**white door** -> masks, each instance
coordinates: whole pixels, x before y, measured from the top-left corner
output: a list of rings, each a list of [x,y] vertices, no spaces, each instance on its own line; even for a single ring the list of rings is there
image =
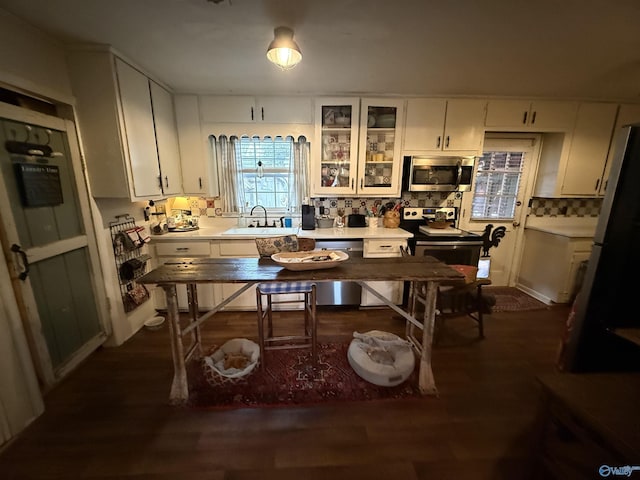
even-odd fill
[[[523,239],[525,221],[528,210],[527,205],[532,193],[539,155],[540,137],[535,135],[526,136],[513,134],[487,134],[484,143],[483,156],[476,161],[472,191],[463,195],[461,216],[459,224],[461,228],[484,236],[490,261],[490,275],[493,285],[514,286]],[[504,236],[499,231],[499,227],[504,227]]]
[[[0,214],[0,239],[11,277],[14,293],[29,342],[34,363],[42,384],[47,387],[55,383],[106,340],[106,300],[94,231],[90,218],[90,208],[74,124],[59,118],[30,112],[8,105],[0,105],[0,203],[7,206]]]

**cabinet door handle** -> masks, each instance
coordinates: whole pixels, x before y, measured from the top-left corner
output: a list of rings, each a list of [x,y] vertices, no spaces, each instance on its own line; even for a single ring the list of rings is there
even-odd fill
[[[176,251],[188,251],[189,249],[189,247],[176,247]]]
[[[265,118],[264,115],[264,109],[265,108],[261,107],[261,118],[263,122]]]
[[[437,143],[436,148],[440,148],[441,142],[441,136],[438,136],[437,139]]]
[[[198,179],[199,183],[199,187],[201,190],[203,185],[202,182],[202,177],[200,177]]]
[[[535,124],[537,112],[535,110],[532,115],[531,122],[532,126],[533,125]]]
[[[523,116],[523,120],[522,123],[525,124],[526,124],[527,117],[529,112],[525,111]]]
[[[251,119],[253,122],[254,118],[254,109],[252,106],[250,110],[251,112]]]
[[[164,188],[163,187],[162,180],[162,176],[160,175],[157,176],[160,189]]]
[[[354,179],[352,179],[351,182],[351,190],[355,189],[354,188]]]
[[[600,179],[597,179],[597,181],[596,179],[595,189],[597,193],[598,189],[600,183]]]
[[[446,136],[446,138],[445,147],[448,148],[449,146],[450,137],[448,136]]]
[[[169,187],[168,176],[165,176],[165,183],[167,189]]]
[[[360,189],[363,189],[364,184],[363,183],[363,178],[361,178],[360,187]]]

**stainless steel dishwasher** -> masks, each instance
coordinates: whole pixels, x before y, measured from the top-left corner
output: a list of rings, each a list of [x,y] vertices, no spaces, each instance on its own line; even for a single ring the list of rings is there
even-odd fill
[[[354,282],[317,282],[317,296],[316,301],[318,305],[361,305],[361,286]],[[361,239],[357,240],[328,240],[317,240],[315,249],[337,250],[346,252],[350,255],[356,252],[361,256],[363,249],[363,242]]]

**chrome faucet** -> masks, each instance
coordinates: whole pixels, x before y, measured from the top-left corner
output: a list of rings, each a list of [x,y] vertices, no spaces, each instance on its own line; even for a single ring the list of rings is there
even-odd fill
[[[251,217],[253,215],[253,211],[257,208],[259,207],[263,209],[264,211],[264,227],[268,227],[267,211],[265,207],[261,205],[256,205],[251,209],[250,213]],[[260,227],[259,220],[257,226]]]

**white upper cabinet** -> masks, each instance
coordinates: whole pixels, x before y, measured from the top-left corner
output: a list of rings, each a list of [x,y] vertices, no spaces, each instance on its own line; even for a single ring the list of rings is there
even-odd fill
[[[624,104],[619,106],[618,113],[612,137],[614,137],[618,134],[623,127],[635,123],[640,123],[640,105],[636,104]],[[610,171],[613,158],[616,153],[614,148],[615,142],[612,138],[607,158],[605,169],[603,176],[603,180],[600,185],[599,194],[604,195],[606,191]]]
[[[134,193],[134,197],[160,196],[162,192],[159,180],[159,166],[152,106],[149,88],[149,81],[145,76],[127,64],[116,58],[115,60],[123,119],[126,138]]]
[[[250,123],[287,124],[312,124],[312,102],[310,97],[275,96],[271,97],[236,96],[212,96],[207,95],[199,97],[202,123]]]
[[[151,93],[157,150],[161,176],[162,191],[165,196],[178,195],[183,193],[181,163],[174,107],[172,96],[168,91],[155,82],[149,81]]]
[[[219,185],[216,171],[210,151],[210,141],[201,129],[198,99],[197,95],[175,95],[175,106],[180,154],[182,161],[183,190],[185,195],[219,197]]]
[[[579,107],[575,128],[573,132],[569,153],[563,180],[561,194],[566,195],[583,195],[590,196],[599,194],[616,116],[618,106],[616,104],[596,103],[582,103]]]
[[[544,135],[534,192],[534,196],[547,197],[589,197],[598,195],[602,179],[617,111],[617,105],[604,103],[581,103],[578,110],[574,128],[569,134],[551,133]]]
[[[145,75],[107,50],[75,50],[69,53],[69,70],[76,103],[75,107],[79,122],[91,192],[96,198],[128,198],[133,201],[149,199],[178,194],[182,192],[179,154],[177,148],[174,112],[169,92],[148,79]]]
[[[404,101],[395,99],[360,99],[356,97],[316,98],[316,146],[312,154],[311,177],[311,189],[313,195],[331,196],[342,195],[395,196],[400,195],[401,171],[402,165],[400,143],[402,132],[402,119],[404,115]]]
[[[452,153],[481,154],[484,131],[484,121],[486,110],[486,101],[471,99],[450,99],[414,98],[408,100],[404,133],[403,154],[415,154],[446,151]]]
[[[485,126],[489,129],[535,131],[571,131],[574,127],[578,106],[578,102],[540,101],[518,100],[489,100],[487,107]]]

